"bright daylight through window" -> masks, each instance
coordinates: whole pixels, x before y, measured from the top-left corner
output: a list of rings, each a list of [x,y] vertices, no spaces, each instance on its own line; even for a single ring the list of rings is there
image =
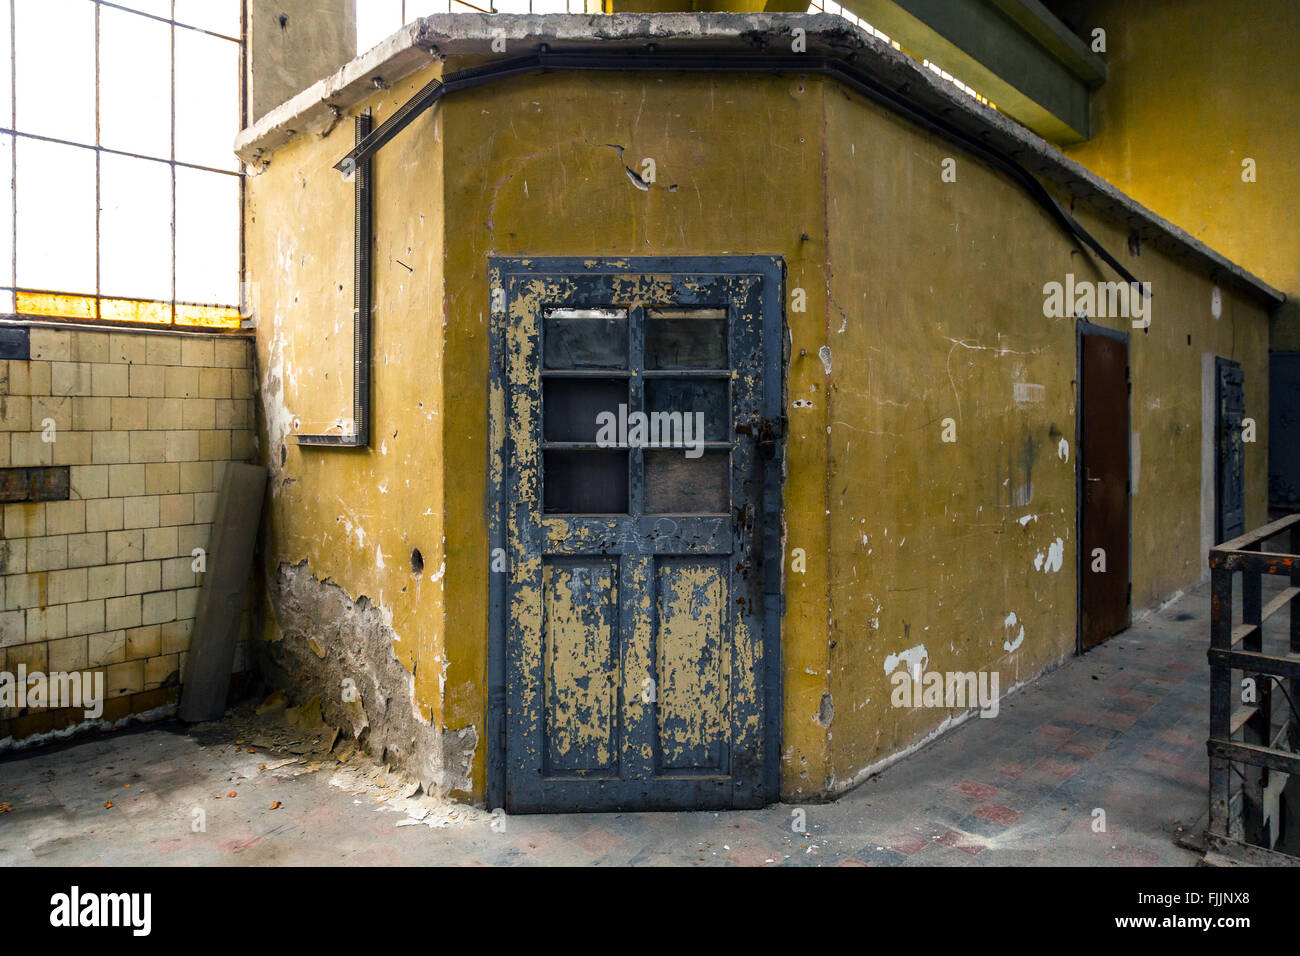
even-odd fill
[[[0,314],[186,326],[239,327],[240,169],[231,145],[240,126],[242,45],[240,0],[0,0]]]

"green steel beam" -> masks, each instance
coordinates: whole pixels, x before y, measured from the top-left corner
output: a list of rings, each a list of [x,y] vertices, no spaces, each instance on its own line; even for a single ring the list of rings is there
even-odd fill
[[[1106,63],[1036,0],[848,0],[843,6],[892,38],[912,55],[929,60],[993,101],[999,110],[1048,139],[1062,145],[1080,142],[1090,137],[1090,91],[1106,81]]]

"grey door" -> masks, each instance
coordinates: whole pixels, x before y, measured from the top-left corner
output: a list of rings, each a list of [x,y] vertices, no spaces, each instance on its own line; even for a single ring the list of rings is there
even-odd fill
[[[767,666],[764,509],[765,361],[765,298],[781,294],[768,274],[653,269],[626,260],[613,263],[493,260],[493,280],[503,297],[504,528],[507,571],[503,595],[505,809],[512,811],[714,808],[758,806],[770,799],[772,670]]]
[[[1242,437],[1242,426],[1244,415],[1244,375],[1238,362],[1217,357],[1217,399],[1216,403],[1217,435],[1216,479],[1217,499],[1216,543],[1228,541],[1245,533],[1244,495],[1244,447]]]

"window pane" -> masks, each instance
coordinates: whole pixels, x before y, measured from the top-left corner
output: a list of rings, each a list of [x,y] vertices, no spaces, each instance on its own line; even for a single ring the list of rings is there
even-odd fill
[[[357,34],[357,53],[364,53],[403,26],[401,0],[364,0],[357,4],[356,14]]]
[[[176,256],[177,264],[176,295],[177,301],[232,305],[238,305],[238,177],[178,167],[176,171]]]
[[[17,127],[25,132],[90,144],[95,143],[95,39],[94,6],[89,0],[16,0],[17,78]]]
[[[543,338],[544,367],[548,369],[568,369],[591,368],[605,369],[626,368],[628,335],[626,311],[616,309],[584,309],[559,308],[545,310]]]
[[[9,5],[0,3],[0,126],[13,127],[12,78],[12,37],[10,28]]]
[[[96,282],[95,238],[95,153],[89,149],[20,138],[17,150],[17,183],[18,285],[24,288],[53,291],[94,293]]]
[[[405,9],[405,18],[408,23],[417,18],[450,11],[450,5],[449,0],[406,0]],[[485,8],[487,4],[482,4]]]
[[[609,514],[628,513],[627,452],[598,450],[564,451],[544,451],[543,497],[545,513],[584,514]]]
[[[235,38],[240,37],[240,0],[176,0],[174,18],[177,22],[187,24]],[[369,0],[360,0],[360,5],[364,5]]]
[[[728,368],[726,340],[726,309],[699,308],[695,309],[669,309],[647,310],[646,367],[657,369],[692,368]]]
[[[493,12],[503,13],[526,14],[530,12],[529,7],[529,0],[493,0],[492,7]]]
[[[171,29],[166,23],[103,6],[100,21],[100,144],[109,148],[164,158],[171,156]]]
[[[143,12],[170,19],[172,11],[171,0],[112,0],[116,5],[126,7]]]
[[[0,134],[0,286],[13,286],[13,178],[12,174],[13,160],[13,137],[7,134]],[[12,310],[12,293],[5,301],[9,303],[7,308],[0,307],[0,312]]]
[[[171,300],[171,184],[170,167],[164,163],[103,154],[101,158],[101,204],[100,286],[103,295],[148,299]]]
[[[237,170],[233,146],[239,123],[238,105],[239,49],[237,43],[180,28],[175,31],[176,84],[175,155],[177,160],[222,169]]]
[[[563,13],[568,12],[567,0],[532,0],[532,7],[531,12],[536,14],[551,13]]]
[[[623,379],[546,379],[543,384],[543,403],[544,437],[545,441],[572,442],[596,442],[599,429],[597,419],[602,412],[608,411],[618,418],[620,404],[626,405],[628,398],[627,380]]]
[[[729,382],[722,379],[671,379],[649,378],[645,382],[645,404],[653,422],[656,415],[668,415],[669,431],[676,435],[683,435],[688,427],[692,441],[731,441]]]
[[[722,450],[705,452],[701,457],[692,459],[681,451],[657,450],[644,452],[645,484],[645,513],[650,514],[726,513],[729,509],[729,452]]]

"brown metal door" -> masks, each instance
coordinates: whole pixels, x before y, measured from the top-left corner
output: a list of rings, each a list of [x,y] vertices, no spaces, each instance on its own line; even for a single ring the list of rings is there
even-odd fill
[[[1130,625],[1129,535],[1130,531],[1128,345],[1125,339],[1085,332],[1081,334],[1081,443],[1078,474],[1081,485],[1081,577],[1080,630],[1082,650],[1087,650]]]

